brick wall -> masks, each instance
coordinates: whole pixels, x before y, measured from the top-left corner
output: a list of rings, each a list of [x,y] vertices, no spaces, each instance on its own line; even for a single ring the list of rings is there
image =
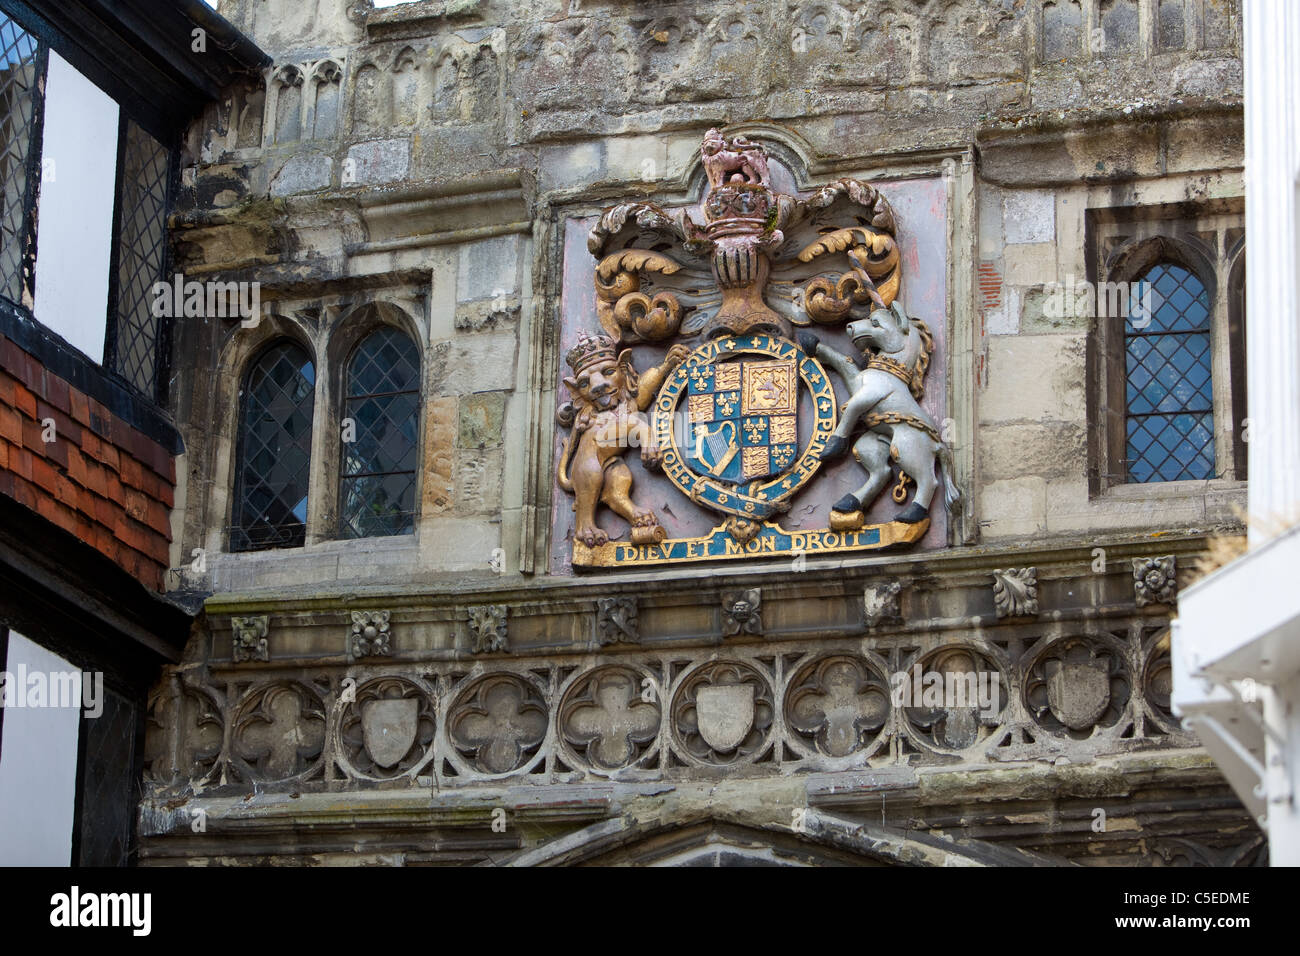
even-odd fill
[[[0,334],[0,491],[99,551],[154,591],[163,591],[171,537],[169,515],[174,502],[175,460],[169,451],[51,371],[13,342]]]

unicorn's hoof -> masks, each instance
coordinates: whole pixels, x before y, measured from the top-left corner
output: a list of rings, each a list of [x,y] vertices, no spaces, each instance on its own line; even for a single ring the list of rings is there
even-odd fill
[[[820,459],[824,461],[831,460],[840,457],[844,453],[848,446],[847,440],[837,435],[832,435],[826,442],[820,455]],[[858,507],[855,501],[852,508]]]
[[[832,506],[833,510],[843,513],[849,513],[861,510],[861,505],[853,495],[849,494],[841,498]]]
[[[910,505],[899,514],[895,519],[897,521],[915,525],[929,517],[929,510],[914,501]]]

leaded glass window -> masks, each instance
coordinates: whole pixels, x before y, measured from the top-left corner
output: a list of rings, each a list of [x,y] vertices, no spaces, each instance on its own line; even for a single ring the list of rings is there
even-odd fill
[[[0,12],[0,185],[4,189],[0,201],[0,294],[19,305],[31,306],[36,217],[36,195],[39,183],[39,142],[41,86],[47,55],[45,47],[12,20]]]
[[[305,350],[290,341],[280,341],[263,351],[252,364],[241,392],[241,410],[231,551],[302,546],[305,542],[314,401],[315,367]]]
[[[414,531],[420,370],[418,347],[408,336],[395,328],[385,327],[372,332],[358,344],[348,364],[342,427],[340,533],[343,538],[395,535]]]
[[[155,316],[153,286],[164,277],[167,257],[167,215],[172,152],[130,120],[123,121],[119,172],[119,207],[115,273],[116,317],[109,348],[109,367],[150,398],[162,398],[158,390],[160,368],[165,364],[162,318]]]
[[[1211,307],[1206,288],[1198,277],[1180,264],[1160,263],[1149,269],[1132,289],[1130,315],[1125,327],[1127,473],[1130,482],[1154,482],[1214,478],[1216,473],[1213,422]],[[1149,314],[1135,307],[1141,302],[1149,303]]]

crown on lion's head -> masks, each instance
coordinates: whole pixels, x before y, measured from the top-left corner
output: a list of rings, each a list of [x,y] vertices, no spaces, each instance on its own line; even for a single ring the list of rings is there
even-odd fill
[[[577,342],[566,354],[566,360],[575,375],[591,365],[616,359],[617,355],[614,341],[606,334],[590,334],[583,332]]]

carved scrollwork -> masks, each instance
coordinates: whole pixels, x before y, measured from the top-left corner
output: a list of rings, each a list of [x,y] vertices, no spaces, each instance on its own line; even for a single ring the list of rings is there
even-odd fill
[[[908,728],[931,748],[949,751],[963,751],[984,743],[1002,722],[1008,699],[1006,683],[999,667],[988,655],[972,647],[958,646],[939,649],[924,656],[909,669],[895,675],[892,688],[895,704],[900,706]]]
[[[565,695],[559,710],[558,727],[564,744],[594,771],[605,773],[648,763],[653,755],[661,721],[661,707],[652,676],[630,667],[611,666],[599,668],[580,676]]]
[[[679,751],[693,761],[708,765],[722,766],[755,761],[768,749],[775,710],[774,697],[769,680],[753,665],[737,661],[719,661],[706,664],[694,670],[684,679],[674,697],[670,713],[674,740]]]
[[[1000,569],[992,571],[995,608],[999,619],[1011,617],[1036,616],[1039,612],[1036,572],[1036,567]]]
[[[480,678],[463,691],[449,710],[448,733],[452,744],[463,758],[480,773],[500,775],[521,770],[532,761],[545,737],[548,723],[548,710],[542,694],[532,682],[515,674],[499,673]]]
[[[826,276],[814,277],[804,287],[803,302],[808,316],[814,323],[827,324],[845,321],[855,306],[887,308],[897,297],[901,280],[899,247],[893,236],[863,227],[852,227],[838,230],[823,236],[799,252],[797,258],[802,262],[811,262],[826,253],[846,252],[853,267],[833,282]]]
[[[245,694],[235,715],[232,732],[235,762],[251,779],[272,782],[313,775],[321,766],[326,724],[326,715],[323,701],[317,692],[307,684],[296,681],[280,681],[255,687]]]
[[[838,759],[857,753],[869,756],[880,748],[890,709],[890,688],[883,675],[862,658],[848,655],[835,655],[811,662],[800,669],[788,685],[785,696],[785,717],[787,725],[794,731],[796,741],[810,752]]]
[[[641,291],[642,283],[639,272],[658,273],[672,275],[680,270],[680,265],[669,257],[653,251],[634,249],[612,254],[601,260],[595,271],[597,315],[603,329],[614,341],[629,344],[665,341],[680,332],[683,309],[678,297],[670,291],[660,291],[651,296]]]
[[[339,762],[350,775],[372,779],[388,779],[414,774],[432,759],[435,728],[434,703],[429,691],[410,680],[399,677],[383,677],[362,683],[356,690],[354,699],[345,705],[339,720]]]
[[[1111,647],[1103,642],[1084,638],[1067,638],[1050,643],[1035,659],[1026,674],[1025,699],[1027,708],[1039,723],[1054,733],[1082,739],[1092,736],[1098,728],[1110,728],[1117,724],[1126,712],[1130,690],[1130,682],[1121,649]]]

